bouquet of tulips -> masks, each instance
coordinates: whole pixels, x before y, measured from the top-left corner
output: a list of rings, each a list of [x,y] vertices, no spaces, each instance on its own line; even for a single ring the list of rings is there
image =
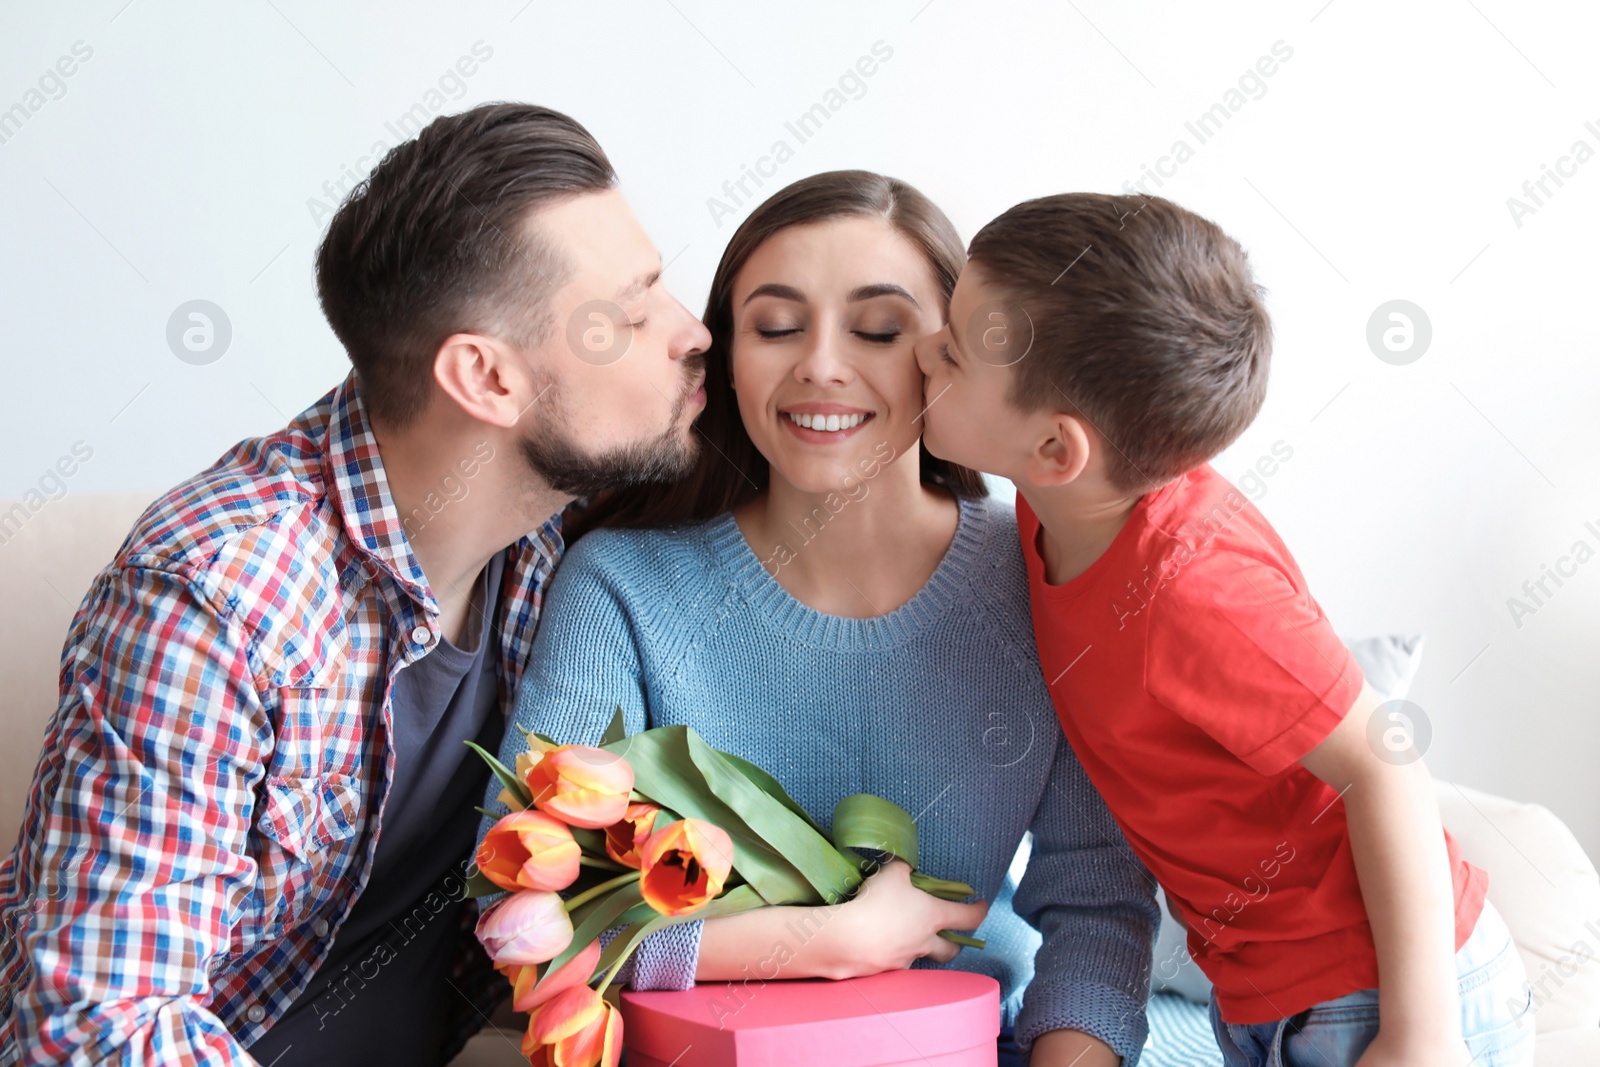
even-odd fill
[[[845,797],[834,810],[831,834],[824,832],[769,774],[742,758],[712,749],[688,726],[661,727],[626,736],[620,706],[599,746],[559,744],[544,735],[523,731],[529,746],[510,768],[470,741],[505,787],[498,798],[511,810],[486,833],[467,890],[473,896],[510,892],[481,914],[476,934],[513,988],[513,1007],[531,1014],[522,1049],[534,1067],[615,1067],[622,1051],[622,1018],[604,994],[628,957],[646,936],[668,925],[782,904],[837,904],[851,897],[879,863],[897,857],[913,867],[912,884],[946,900],[961,901],[975,893],[970,886],[917,872],[916,827],[907,811],[871,793]],[[951,930],[940,935],[959,944],[982,948],[985,942]],[[603,950],[598,937],[616,925],[624,928]]]

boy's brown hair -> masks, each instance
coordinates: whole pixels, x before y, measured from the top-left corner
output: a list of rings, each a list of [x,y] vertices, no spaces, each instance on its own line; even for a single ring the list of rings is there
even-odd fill
[[[1083,418],[1107,442],[1106,471],[1114,487],[1130,492],[1152,489],[1204,463],[1230,444],[1252,422],[1264,398],[1270,361],[1271,326],[1243,249],[1213,223],[1162,198],[1074,192],[1025,201],[988,223],[972,240],[968,257],[1004,296],[1010,321],[1023,324],[1030,347],[1012,366],[1011,403],[1027,411],[1055,405]]]

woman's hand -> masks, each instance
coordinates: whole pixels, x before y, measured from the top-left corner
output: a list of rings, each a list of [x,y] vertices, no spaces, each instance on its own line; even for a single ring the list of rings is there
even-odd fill
[[[695,978],[699,981],[820,977],[842,979],[904,968],[924,955],[942,962],[954,958],[962,947],[937,935],[939,930],[973,931],[981,924],[988,910],[988,903],[961,904],[942,900],[911,885],[911,867],[896,859],[869,876],[851,900],[835,906],[776,906],[707,920],[703,928]]]
[[[837,954],[836,965],[840,972],[832,977],[851,977],[907,967],[924,955],[942,963],[957,956],[962,947],[937,935],[942,928],[965,932],[976,930],[987,914],[988,902],[964,904],[942,900],[911,885],[911,866],[896,858],[871,875],[852,899],[840,906],[834,925],[832,945]]]
[[[1059,1028],[1042,1034],[1033,1044],[1028,1062],[1031,1067],[1118,1067],[1122,1060],[1111,1047],[1099,1039],[1081,1031]]]

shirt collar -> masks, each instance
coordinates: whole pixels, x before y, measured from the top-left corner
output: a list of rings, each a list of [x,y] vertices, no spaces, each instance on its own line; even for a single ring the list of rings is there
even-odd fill
[[[418,602],[432,606],[432,599],[425,575],[413,553],[391,495],[378,444],[369,420],[354,369],[334,391],[324,454],[324,477],[351,541],[405,587]]]

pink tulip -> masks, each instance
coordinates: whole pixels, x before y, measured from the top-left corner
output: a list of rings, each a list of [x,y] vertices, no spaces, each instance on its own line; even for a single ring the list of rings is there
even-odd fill
[[[562,899],[555,892],[524,890],[513,894],[496,904],[480,916],[476,928],[477,937],[498,966],[534,965],[550,961],[571,943],[573,929]]]

